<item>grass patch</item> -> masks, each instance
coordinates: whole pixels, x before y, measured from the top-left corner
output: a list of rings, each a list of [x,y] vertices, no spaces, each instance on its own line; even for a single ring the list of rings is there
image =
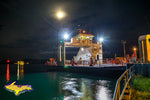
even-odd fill
[[[138,76],[134,76],[133,80],[133,84],[131,89],[132,93],[131,96],[132,94],[131,99],[132,100],[150,100],[150,78],[141,76],[142,75],[136,75]]]
[[[150,92],[145,92],[144,90],[144,92],[136,90],[133,88],[130,90],[132,91],[131,100],[150,100]]]
[[[137,89],[136,90],[142,91],[145,92],[143,91],[150,92],[150,78],[141,76],[142,75],[136,75],[138,76],[134,76],[133,84],[133,88]]]

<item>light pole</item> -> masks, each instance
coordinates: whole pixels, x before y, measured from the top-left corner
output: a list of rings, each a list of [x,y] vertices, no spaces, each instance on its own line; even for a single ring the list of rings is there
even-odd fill
[[[99,39],[100,43],[99,56],[97,57],[99,60],[99,67],[100,65],[100,59],[101,61],[101,65],[103,62],[102,58],[103,60],[103,55],[102,44],[104,40],[101,36]],[[100,55],[101,55],[101,56],[100,57]]]
[[[59,46],[58,43],[57,43],[57,47],[58,47],[58,53],[57,53],[57,57],[59,60],[58,60],[60,65],[62,63],[62,55],[61,56],[62,52],[61,51],[62,50],[62,45]],[[62,11],[57,11],[55,15],[56,15],[57,20],[62,20],[66,16],[66,13]],[[59,42],[59,31],[57,32],[57,42]],[[62,42],[61,40],[60,42]],[[61,43],[60,43],[61,44]],[[58,54],[59,53],[59,54]]]
[[[126,52],[125,47],[126,41],[122,40],[124,51],[124,58],[126,58]]]
[[[133,49],[136,60],[137,60],[137,48],[135,46]]]
[[[66,56],[65,47],[65,39],[66,41],[69,37],[70,36],[66,33],[65,32],[64,37],[64,66],[65,64],[66,57],[65,56]]]

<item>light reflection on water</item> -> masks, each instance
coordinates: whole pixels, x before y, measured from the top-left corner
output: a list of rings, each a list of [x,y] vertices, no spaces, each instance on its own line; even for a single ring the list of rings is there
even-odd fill
[[[64,87],[62,89],[62,90],[64,93],[64,99],[62,100],[112,100],[112,92],[113,92],[109,87],[110,84],[111,86],[111,82],[108,80],[95,80],[84,78],[65,78],[65,76],[60,84],[60,86]]]
[[[98,81],[100,85],[97,87],[97,91],[96,96],[97,100],[112,100],[111,95],[110,96],[111,92],[107,86],[108,85],[110,81],[102,80],[100,80]]]
[[[53,72],[51,72],[38,74],[25,74],[24,76],[24,69],[26,66],[25,67],[22,65],[15,65],[16,70],[15,77],[10,75],[11,71],[10,68],[12,68],[12,65],[7,64],[6,78],[5,78],[7,83],[11,82],[12,81],[17,80],[23,83],[23,84],[30,83],[30,85],[32,85],[35,90],[33,92],[29,93],[26,93],[31,96],[29,98],[33,97],[36,95],[37,96],[37,100],[41,100],[40,96],[41,98],[42,96],[42,100],[112,100],[115,84],[115,80],[108,78],[101,78],[90,76],[67,73]],[[23,97],[22,100],[27,100],[28,98],[29,97]],[[43,98],[43,96],[47,96],[47,98]],[[40,88],[40,86],[43,86],[43,88]],[[9,92],[3,91],[7,93]],[[23,96],[25,95],[21,95],[19,96]],[[1,91],[2,89],[2,88],[0,89]],[[39,94],[35,94],[37,93],[39,93]],[[20,98],[16,99],[18,100]]]
[[[83,93],[77,90],[77,89],[79,86],[76,80],[78,79],[72,78],[68,79],[70,78],[65,78],[64,80],[66,81],[62,82],[62,84],[63,88],[61,88],[65,91],[68,91],[68,95],[66,92],[65,96],[66,95],[64,98],[64,100],[69,100],[82,98],[83,97]]]
[[[7,68],[6,75],[6,81],[8,82],[10,79],[9,68],[9,64],[7,64]]]
[[[24,65],[19,65],[18,63],[17,68],[17,80],[21,79],[19,78],[23,79],[24,75]],[[9,68],[10,64],[7,64],[6,77],[6,81],[9,82],[10,78],[10,66]]]
[[[17,80],[22,79],[23,79],[24,75],[24,65],[19,65],[18,63],[17,70]]]

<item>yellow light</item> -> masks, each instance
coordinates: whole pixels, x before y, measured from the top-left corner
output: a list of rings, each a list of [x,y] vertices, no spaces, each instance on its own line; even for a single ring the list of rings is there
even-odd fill
[[[29,64],[29,62],[25,63],[28,64]]]
[[[85,29],[84,31],[83,29],[83,33],[86,33]]]
[[[137,50],[135,46],[133,49],[135,52]]]
[[[24,61],[16,61],[18,62],[14,64],[17,64],[24,65],[25,64]]]

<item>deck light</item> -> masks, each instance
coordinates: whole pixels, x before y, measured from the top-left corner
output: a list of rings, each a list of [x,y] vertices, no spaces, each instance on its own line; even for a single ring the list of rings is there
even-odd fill
[[[84,51],[84,48],[81,48],[81,51]]]
[[[70,36],[66,33],[64,36],[64,39],[68,39],[69,37]]]
[[[103,42],[104,39],[102,37],[99,39],[101,43],[102,42]]]

